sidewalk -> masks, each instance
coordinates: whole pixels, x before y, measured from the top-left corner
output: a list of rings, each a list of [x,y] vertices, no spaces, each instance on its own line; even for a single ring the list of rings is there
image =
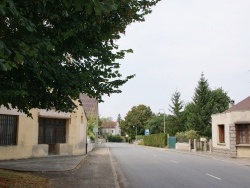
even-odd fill
[[[41,172],[50,172],[63,171],[67,171],[75,169],[81,162],[86,156],[87,155],[82,155],[78,156],[51,156],[43,158],[36,158],[24,159],[14,160],[0,161],[0,169],[5,169],[17,171],[34,172],[40,171]]]
[[[87,187],[114,188],[119,188],[119,185],[111,156],[108,147],[104,144],[99,144],[94,150],[90,152],[86,155],[76,156],[56,156],[44,158],[37,158],[17,160],[0,161],[0,169],[7,169],[11,170],[27,172],[31,172],[38,175],[46,178],[50,180],[51,187],[56,188],[68,187],[72,188]]]

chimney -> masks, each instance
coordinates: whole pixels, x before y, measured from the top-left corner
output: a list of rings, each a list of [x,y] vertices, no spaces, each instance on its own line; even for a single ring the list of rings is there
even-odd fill
[[[230,100],[229,103],[229,109],[233,106],[234,106],[235,101],[234,100]]]

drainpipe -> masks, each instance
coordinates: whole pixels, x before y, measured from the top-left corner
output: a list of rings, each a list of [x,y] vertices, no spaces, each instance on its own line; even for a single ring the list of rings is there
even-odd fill
[[[87,134],[88,130],[88,125],[86,125],[86,141],[85,152],[87,155],[88,142],[87,144],[88,141],[87,136],[88,132]]]

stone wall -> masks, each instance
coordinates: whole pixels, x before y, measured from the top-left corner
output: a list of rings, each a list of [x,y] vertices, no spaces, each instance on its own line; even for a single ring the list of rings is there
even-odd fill
[[[236,142],[236,129],[235,124],[231,124],[229,125],[229,129],[230,145],[230,157],[237,157]]]
[[[213,147],[212,146],[212,151],[215,155],[216,154],[224,156],[233,158],[237,157],[236,140],[236,131],[235,124],[229,124],[229,135],[230,145],[230,149],[225,148]]]
[[[231,152],[230,149],[225,149],[214,147],[213,146],[212,151],[213,153],[219,155],[229,157],[231,156]]]
[[[189,150],[189,143],[181,143],[177,142],[175,146],[175,149],[180,150],[190,151]]]

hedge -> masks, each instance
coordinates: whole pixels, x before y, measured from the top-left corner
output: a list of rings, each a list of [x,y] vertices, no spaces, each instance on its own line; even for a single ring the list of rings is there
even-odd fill
[[[167,143],[167,134],[162,133],[160,134],[154,134],[146,136],[144,136],[143,141],[144,141],[144,145],[147,146],[161,147],[163,147],[161,148],[166,147]]]
[[[121,136],[117,135],[108,135],[107,138],[109,142],[122,142],[123,140],[123,138]]]

